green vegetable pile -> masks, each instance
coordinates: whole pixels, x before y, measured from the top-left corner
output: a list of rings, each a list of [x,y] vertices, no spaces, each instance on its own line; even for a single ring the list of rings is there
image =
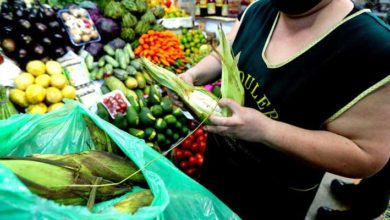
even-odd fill
[[[161,6],[157,6],[153,9],[149,9],[148,5],[146,0],[123,0],[121,1],[109,1],[104,7],[103,11],[105,16],[115,19],[119,19],[121,22],[121,38],[127,41],[133,41],[143,34],[152,29],[158,31],[163,29],[163,25],[155,23],[161,18],[165,15],[164,10]]]

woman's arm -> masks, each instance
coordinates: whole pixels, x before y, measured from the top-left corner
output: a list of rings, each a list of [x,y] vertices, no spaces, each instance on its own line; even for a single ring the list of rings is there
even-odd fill
[[[390,157],[390,98],[390,82],[359,102],[335,120],[327,124],[326,131],[317,131],[304,129],[271,119],[254,109],[242,107],[230,100],[223,100],[220,104],[230,107],[233,112],[233,116],[227,118],[215,116],[211,116],[210,120],[216,126],[207,126],[208,130],[216,133],[233,136],[244,140],[263,143],[272,148],[293,157],[310,165],[339,175],[356,178],[364,178],[372,175],[379,171],[387,162]]]
[[[187,82],[196,85],[203,85],[214,81],[218,78],[221,73],[221,63],[216,53],[212,51],[212,53],[204,58],[197,64],[181,75],[181,78]],[[230,42],[233,42],[234,40],[240,25],[240,21],[236,21],[232,29],[227,36]]]

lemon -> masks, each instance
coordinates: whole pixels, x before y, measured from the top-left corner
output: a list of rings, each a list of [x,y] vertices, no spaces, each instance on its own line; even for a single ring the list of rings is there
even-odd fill
[[[74,87],[72,86],[66,85],[68,86],[65,86],[62,90],[62,94],[64,98],[73,99],[75,99],[76,95],[76,91]]]
[[[63,104],[65,103],[60,102],[58,103],[56,103],[49,106],[48,111],[49,112],[53,111],[65,105]]]
[[[26,97],[26,93],[24,91],[17,89],[11,89],[10,92],[9,96],[11,101],[21,107],[26,108],[29,104]]]
[[[50,83],[50,76],[46,74],[41,74],[43,75],[39,75],[37,78],[36,76],[35,83],[40,85],[45,88],[49,87]]]
[[[26,91],[26,95],[27,101],[31,104],[36,104],[41,102],[45,99],[46,91],[42,86],[37,84],[34,84],[27,87]]]
[[[32,74],[24,72],[16,77],[15,82],[15,87],[20,90],[26,90],[28,86],[32,85],[34,82],[34,76]]]
[[[63,97],[61,91],[57,88],[53,87],[49,87],[46,91],[46,100],[47,102],[52,104],[57,103],[61,101]]]
[[[56,75],[51,75],[51,77],[50,82],[51,86],[55,87],[59,89],[61,89],[65,87],[67,83],[67,80],[65,76],[61,74],[54,74]]]
[[[44,63],[42,61],[38,60],[32,60],[34,61],[29,61],[26,66],[26,68],[27,72],[33,74],[31,75],[38,76],[44,74],[46,71],[46,67]]]
[[[43,103],[37,103],[39,104],[34,104],[29,106],[27,109],[27,113],[32,114],[44,114],[46,113],[48,109],[46,105]]]
[[[46,63],[46,70],[48,74],[53,75],[58,74],[62,74],[62,68],[60,64],[58,62],[54,61],[51,60]]]

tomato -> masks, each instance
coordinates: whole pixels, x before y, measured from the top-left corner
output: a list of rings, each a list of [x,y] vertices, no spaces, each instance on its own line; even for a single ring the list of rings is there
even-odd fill
[[[175,156],[177,160],[181,161],[182,160],[184,156],[183,151],[179,150],[181,149],[176,148],[175,151]]]
[[[200,128],[194,132],[195,136],[198,137],[203,135],[204,133],[203,129],[201,128]]]
[[[203,164],[204,158],[201,154],[197,153],[199,154],[196,154],[195,159],[196,157],[196,162],[197,166],[201,166]]]
[[[183,170],[187,169],[189,164],[188,163],[187,161],[182,161],[181,163],[180,161],[179,168]]]
[[[184,140],[181,144],[182,148],[186,150],[189,150],[191,147],[191,140],[189,140],[188,138]]]
[[[198,152],[199,150],[199,143],[197,142],[195,143],[193,143],[191,147],[191,151],[194,153]]]
[[[188,175],[193,177],[196,176],[197,172],[198,174],[198,169],[194,168],[191,168],[187,170],[184,172]]]
[[[206,142],[204,141],[202,142],[200,142],[199,148],[199,152],[202,154],[204,154],[206,149]]]
[[[192,156],[192,155],[191,151],[187,150],[184,150],[183,152],[184,158],[188,158]]]
[[[195,136],[194,138],[194,134],[190,135],[186,140],[189,140],[191,143],[194,142]]]
[[[203,135],[199,136],[198,135],[197,140],[198,142],[202,142],[206,140],[205,136]]]
[[[197,165],[197,161],[198,161],[196,157],[195,156],[191,156],[188,161],[189,167],[195,167]]]

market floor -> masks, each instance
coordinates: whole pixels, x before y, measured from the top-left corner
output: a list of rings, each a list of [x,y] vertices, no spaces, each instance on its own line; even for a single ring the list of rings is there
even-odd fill
[[[318,207],[323,206],[325,206],[341,210],[348,208],[344,206],[336,200],[333,197],[330,192],[330,183],[333,179],[338,178],[343,180],[347,182],[352,182],[357,180],[355,180],[338,176],[328,173],[324,176],[318,192],[310,208],[305,220],[315,220],[316,210],[317,212]],[[390,220],[390,219],[386,219],[382,216],[376,219],[377,220]]]

